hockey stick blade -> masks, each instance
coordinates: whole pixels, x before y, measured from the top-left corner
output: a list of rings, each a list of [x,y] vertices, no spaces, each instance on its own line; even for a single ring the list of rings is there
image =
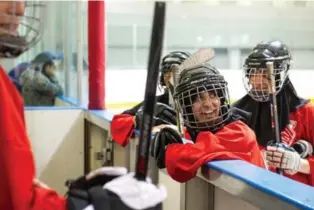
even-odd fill
[[[202,48],[200,49],[194,53],[179,66],[179,74],[178,72],[179,76],[183,70],[194,67],[195,66],[200,65],[207,62],[211,60],[215,57],[215,52],[213,49],[209,48]]]
[[[142,123],[140,126],[140,131],[138,152],[137,156],[135,176],[138,180],[145,180],[148,171],[149,151],[151,140],[152,123],[153,119],[154,110],[156,101],[156,92],[159,75],[159,66],[161,58],[163,42],[164,31],[165,23],[165,18],[166,6],[165,2],[155,2],[154,16],[151,36],[149,57],[148,66],[146,85],[144,102],[143,103],[143,116]]]
[[[195,52],[184,61],[181,65],[177,67],[173,66],[173,70],[172,75],[176,75],[175,76],[171,76],[169,83],[174,87],[177,82],[174,81],[176,77],[177,81],[179,77],[183,70],[185,70],[202,64],[207,62],[211,60],[215,57],[215,52],[213,49],[209,48],[201,48]]]

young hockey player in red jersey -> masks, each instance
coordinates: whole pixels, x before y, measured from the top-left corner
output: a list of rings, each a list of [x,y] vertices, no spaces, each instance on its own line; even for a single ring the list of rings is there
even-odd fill
[[[0,169],[1,173],[0,180],[0,209],[7,210],[81,210],[86,207],[97,210],[110,209],[107,207],[113,205],[120,209],[156,209],[165,198],[166,193],[163,187],[159,188],[149,182],[137,181],[132,174],[127,174],[126,169],[120,168],[101,168],[77,179],[71,183],[69,192],[67,197],[58,195],[55,191],[42,184],[36,179],[34,158],[31,148],[30,142],[27,135],[24,117],[24,108],[22,98],[2,67],[0,67]],[[44,14],[42,10],[44,5],[38,1],[0,1],[0,58],[13,58],[17,57],[28,49],[38,41],[41,34],[40,30],[44,25],[41,19],[36,15]],[[137,198],[145,195],[146,201],[139,202]],[[135,187],[141,189],[137,192],[132,191]],[[23,16],[25,12],[28,16]]]
[[[234,106],[244,110],[252,114],[249,126],[255,131],[260,148],[268,150],[265,154],[269,165],[273,171],[276,168],[283,169],[284,175],[298,181],[309,185],[314,186],[314,163],[313,150],[312,146],[314,142],[314,129],[312,128],[314,123],[314,105],[308,100],[303,99],[298,96],[289,78],[288,74],[290,67],[291,56],[288,47],[280,41],[260,42],[248,56],[245,62],[244,69],[244,84],[248,94],[236,102]],[[271,126],[271,112],[269,100],[268,81],[266,65],[266,61],[273,61],[276,85],[277,102],[279,122],[282,144],[274,144],[275,137],[273,136]]]
[[[156,101],[154,116],[155,121],[154,124],[156,126],[164,124],[176,124],[176,116],[175,112],[173,108],[171,108],[172,100],[171,94],[169,94],[169,81],[171,73],[170,69],[171,65],[175,64],[180,65],[190,54],[186,52],[175,51],[170,53],[163,57],[161,64],[161,72],[160,83],[163,88],[164,86],[164,94],[157,96]],[[115,115],[112,121],[111,126],[111,133],[114,140],[122,146],[128,145],[130,138],[133,134],[134,129],[138,129],[137,125],[141,125],[140,121],[142,117],[142,102],[131,109],[125,111],[121,114]]]
[[[214,67],[208,64],[204,64],[183,71],[180,76],[178,84],[175,88],[175,96],[178,100],[186,126],[185,138],[192,140],[194,144],[188,143],[183,145],[181,137],[176,130],[169,127],[162,128],[159,133],[156,134],[154,143],[153,154],[160,168],[166,167],[169,174],[173,179],[179,182],[185,182],[194,177],[198,169],[206,163],[212,160],[233,159],[238,159],[246,161],[260,167],[265,168],[263,157],[258,147],[254,132],[244,123],[240,120],[245,120],[237,114],[237,110],[231,110],[230,108],[227,83],[224,78]]]

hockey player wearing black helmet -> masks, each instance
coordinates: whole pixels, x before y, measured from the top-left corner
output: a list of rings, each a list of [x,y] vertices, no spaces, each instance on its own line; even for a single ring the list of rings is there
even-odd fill
[[[153,154],[160,169],[166,167],[167,171],[172,178],[179,182],[185,182],[194,177],[198,169],[208,161],[220,159],[239,159],[244,160],[260,167],[265,168],[264,161],[257,144],[254,133],[246,124],[242,122],[242,118],[236,111],[231,109],[228,91],[227,83],[222,75],[212,66],[208,64],[203,64],[182,71],[180,75],[178,83],[175,89],[175,93],[174,97],[178,100],[181,112],[186,126],[184,135],[186,139],[192,140],[194,144],[189,143],[184,144],[178,131],[171,126],[163,128],[155,135],[153,151]]]
[[[271,170],[280,169],[284,170],[284,175],[300,182],[314,186],[314,160],[313,156],[314,130],[312,128],[314,121],[314,106],[310,101],[299,97],[296,92],[289,78],[289,73],[291,62],[291,54],[287,46],[280,41],[259,42],[245,60],[243,75],[243,82],[248,94],[233,104],[233,106],[244,110],[252,114],[249,125],[256,133],[257,139],[263,153]],[[276,95],[278,111],[279,127],[282,143],[274,143],[274,138],[271,127],[271,112],[269,98],[269,79],[267,75],[266,62],[271,61],[274,63],[274,72],[276,91]]]
[[[77,179],[70,184],[68,196],[64,196],[58,195],[56,191],[48,187],[36,179],[35,167],[35,163],[30,142],[27,134],[25,122],[23,101],[18,91],[8,77],[3,67],[0,67],[0,168],[1,172],[0,181],[0,209],[7,210],[72,210],[93,209],[97,210],[116,209],[122,210],[143,209],[160,209],[160,203],[165,199],[166,195],[165,188],[156,186],[147,181],[139,181],[135,179],[133,174],[127,174],[126,168],[101,168]],[[31,1],[0,1],[0,58],[16,58],[35,44],[40,40],[44,23],[42,17],[45,12],[45,4],[41,1]],[[134,188],[140,189],[134,192]]]
[[[170,53],[163,57],[160,70],[160,74],[161,74],[160,78],[160,82],[161,86],[168,87],[169,85],[169,80],[171,76],[171,66],[175,64],[179,65],[187,59],[190,55],[190,53],[186,52],[178,51],[174,51]]]
[[[165,124],[176,124],[176,113],[172,106],[172,97],[169,91],[169,82],[171,71],[170,69],[173,64],[177,64],[179,65],[191,55],[187,52],[175,51],[164,56],[161,63],[160,68],[160,84],[163,89],[163,94],[156,97],[157,102],[155,106],[154,121],[154,126],[162,126]],[[142,113],[142,102],[130,109],[125,111],[121,114],[115,115],[112,121],[111,126],[111,133],[114,140],[121,145],[124,146],[128,144],[130,138],[133,134],[134,129],[138,129],[138,126],[141,125]]]

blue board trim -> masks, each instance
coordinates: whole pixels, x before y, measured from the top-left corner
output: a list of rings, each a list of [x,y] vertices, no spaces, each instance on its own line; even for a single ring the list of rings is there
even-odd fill
[[[33,111],[48,110],[52,111],[61,110],[83,110],[82,108],[78,107],[67,107],[51,106],[26,106],[25,105],[24,110],[29,111]]]
[[[74,106],[78,106],[78,104],[76,100],[72,99],[62,95],[58,95],[57,98],[58,98],[69,104],[73,105]]]
[[[282,200],[297,207],[302,209],[313,210],[314,208],[314,188],[310,186],[294,181],[290,179],[268,171],[240,160],[225,160],[221,161],[213,161],[206,164],[205,165],[222,173],[226,174],[239,180],[269,195],[273,196]]]
[[[111,111],[107,110],[86,110],[86,111],[91,113],[103,120],[105,120],[105,121],[110,123],[111,122],[114,115]]]

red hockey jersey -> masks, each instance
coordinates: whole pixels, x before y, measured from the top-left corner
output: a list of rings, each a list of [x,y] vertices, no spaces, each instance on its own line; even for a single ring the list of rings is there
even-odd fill
[[[290,114],[290,122],[285,129],[281,132],[282,142],[287,144],[287,145],[291,146],[297,141],[301,139],[310,142],[313,146],[314,144],[314,106],[310,101],[294,112]],[[294,175],[284,174],[285,176],[302,183],[314,186],[314,157],[310,156],[307,160],[309,161],[310,167],[310,174],[298,173]],[[260,148],[263,150],[265,148]]]
[[[24,117],[24,108],[22,99],[16,88],[7,76],[2,68],[0,68],[0,141],[0,168],[1,172],[0,181],[0,209],[9,210],[57,210],[66,209],[66,202],[65,198],[58,195],[54,190],[38,187],[33,184],[33,180],[35,177],[35,165],[30,143],[27,135]]]
[[[111,134],[113,138],[113,140],[122,146],[126,146],[129,142],[131,137],[133,134],[135,126],[134,123],[136,114],[143,104],[143,101],[130,109],[127,110],[120,114],[115,115],[112,120],[110,130],[111,128]],[[167,104],[169,103],[169,92],[167,88],[163,94],[156,97],[156,102]]]
[[[230,123],[214,134],[210,132],[202,132],[198,134],[196,139],[195,144],[178,144],[180,143],[171,144],[167,147],[165,159],[166,168],[170,176],[175,180],[179,182],[185,182],[195,177],[198,169],[206,163],[213,160],[240,159],[251,163],[259,167],[266,168],[262,154],[259,149],[254,132],[246,125],[241,121],[235,121]],[[185,138],[191,139],[187,134]]]

